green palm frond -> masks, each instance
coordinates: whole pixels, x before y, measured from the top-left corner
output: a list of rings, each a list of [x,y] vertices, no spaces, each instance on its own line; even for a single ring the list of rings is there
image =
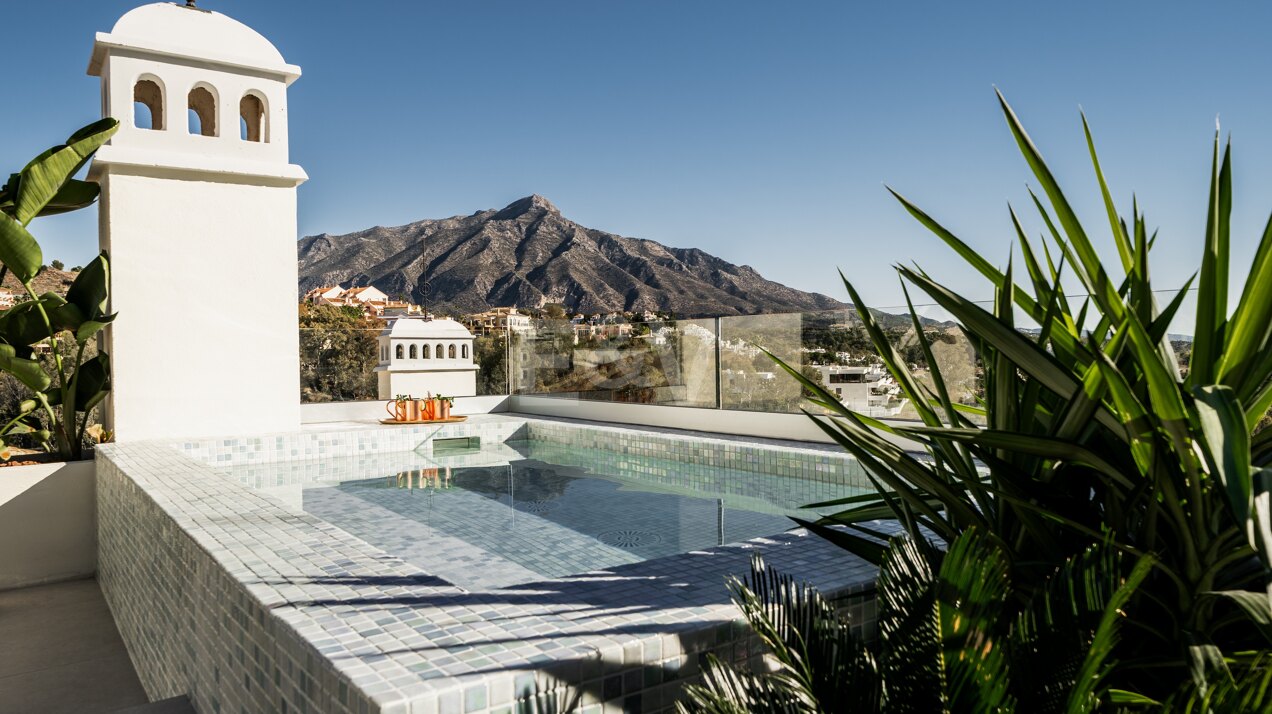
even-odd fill
[[[1159,711],[1165,714],[1272,714],[1272,653],[1264,651],[1234,677],[1202,687],[1189,685],[1160,705]]]
[[[831,703],[850,698],[860,707],[867,707],[876,700],[877,686],[869,685],[876,670],[873,656],[853,633],[848,619],[838,614],[816,589],[767,567],[759,555],[753,559],[751,576],[746,584],[734,580],[731,588],[734,600],[761,639],[770,649],[781,666],[775,677],[787,682],[791,690],[801,692],[801,697],[815,703]],[[843,681],[852,679],[857,685],[851,693],[842,690]]]
[[[940,633],[950,709],[961,712],[1002,712],[1015,708],[1010,691],[1009,667],[1011,655],[1001,623],[1011,590],[1006,556],[990,535],[975,529],[965,533],[952,543],[941,564],[935,585],[936,604],[939,610]]]
[[[884,712],[1004,712],[1013,710],[1009,672],[1010,656],[1001,622],[1010,594],[1007,564],[1001,548],[982,532],[972,529],[956,539],[942,556],[909,539],[893,540],[881,568],[877,592],[879,612],[879,669],[882,685]]]
[[[894,541],[880,570],[877,593],[878,601],[879,632],[882,652],[879,664],[884,683],[884,700],[888,711],[896,713],[946,711],[949,701],[941,633],[941,624],[936,595],[937,583],[936,570],[912,539]]]
[[[678,710],[688,713],[781,712],[786,713],[837,712],[902,714],[906,712],[1089,714],[1108,699],[1106,686],[1127,604],[1154,564],[1148,556],[1131,563],[1115,547],[1096,545],[1059,566],[1032,597],[1024,601],[1013,591],[1005,550],[990,534],[973,528],[960,536],[943,552],[902,537],[889,543],[877,587],[879,639],[868,642],[854,635],[847,618],[837,613],[815,588],[772,570],[756,555],[747,581],[731,580],[734,601],[767,650],[775,668],[769,673],[740,672],[709,657],[702,684],[688,688]]]
[[[1153,564],[1151,557],[1141,558],[1128,568],[1123,554],[1106,545],[1097,545],[1064,563],[1018,614],[1012,628],[1014,688],[1024,712],[1082,714],[1097,711],[1106,694],[1106,679],[1113,664],[1112,656],[1125,615],[1123,608],[1147,576]]]
[[[748,580],[731,579],[729,583],[733,601],[777,664],[777,671],[764,675],[737,672],[713,659],[705,670],[703,685],[687,688],[687,701],[679,706],[686,712],[726,712],[743,711],[766,712],[875,711],[879,701],[879,683],[874,656],[861,638],[854,634],[850,620],[826,601],[817,589],[774,570],[757,553]]]
[[[813,714],[823,711],[775,678],[749,673],[740,672],[721,663],[716,657],[708,655],[703,672],[703,684],[685,686],[684,698],[677,703],[677,711],[686,714]]]

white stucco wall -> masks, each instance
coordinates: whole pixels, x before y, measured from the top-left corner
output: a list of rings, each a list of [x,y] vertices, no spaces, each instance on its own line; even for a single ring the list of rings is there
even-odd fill
[[[378,393],[381,399],[390,399],[399,394],[406,394],[419,398],[429,395],[460,396],[472,396],[476,394],[476,380],[477,368],[473,367],[451,371],[444,370],[411,372],[378,371],[377,375],[378,383]]]
[[[100,213],[102,246],[112,255],[112,310],[121,314],[106,336],[114,370],[111,425],[119,441],[166,437],[274,432],[297,428],[300,422],[297,388],[299,378],[296,245],[296,188],[113,174],[104,177],[103,204]]]
[[[0,590],[10,589],[91,576],[96,569],[95,463],[88,461],[0,468],[0,562]]]
[[[289,164],[287,87],[300,76],[300,68],[288,64],[265,37],[223,14],[156,2],[130,11],[107,33],[97,34],[88,72],[102,79],[102,114],[121,120],[119,132],[96,155],[89,176],[102,184],[99,239],[112,261],[111,309],[120,315],[103,337],[113,365],[113,387],[105,416],[118,441],[287,431],[299,428],[297,282],[297,186],[307,178],[301,167]],[[140,128],[134,117],[134,89],[141,79],[157,84],[163,92],[162,129]],[[217,136],[191,135],[187,125],[188,96],[197,86],[214,96]],[[249,93],[263,100],[267,126],[261,143],[242,139],[239,124],[239,101]]]

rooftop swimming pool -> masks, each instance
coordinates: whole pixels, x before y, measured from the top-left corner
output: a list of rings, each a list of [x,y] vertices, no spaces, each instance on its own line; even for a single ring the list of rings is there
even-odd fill
[[[308,513],[468,591],[507,587],[624,565],[781,533],[796,526],[788,516],[799,514],[803,505],[861,493],[860,487],[701,464],[681,460],[530,439],[519,439],[477,448],[427,454],[403,452],[342,461],[334,466],[320,459],[228,467],[223,471],[246,485],[276,497],[295,511]]]
[[[281,434],[103,445],[97,450],[98,579],[142,683],[152,701],[186,693],[199,711],[319,711],[337,714],[501,714],[535,709],[539,691],[577,699],[578,711],[670,712],[708,654],[739,666],[764,667],[763,652],[728,598],[727,579],[747,572],[754,554],[834,598],[864,632],[874,627],[874,566],[793,525],[788,516],[805,504],[858,493],[870,484],[859,463],[838,449],[816,445],[493,413],[439,426],[334,425]],[[453,450],[446,447],[478,441],[484,448]]]

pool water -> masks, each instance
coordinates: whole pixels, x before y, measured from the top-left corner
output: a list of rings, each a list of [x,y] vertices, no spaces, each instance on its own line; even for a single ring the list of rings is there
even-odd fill
[[[440,455],[401,454],[361,461],[353,460],[341,467],[299,463],[229,468],[229,472],[245,482],[354,535],[453,584],[470,590],[508,587],[612,567],[780,533],[795,526],[788,517],[805,504],[861,493],[861,489],[841,484],[719,468],[664,459],[529,440],[487,446],[479,450]]]

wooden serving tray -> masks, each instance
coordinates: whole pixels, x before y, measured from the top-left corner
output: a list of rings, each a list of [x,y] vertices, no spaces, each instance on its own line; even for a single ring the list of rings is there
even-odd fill
[[[433,419],[425,420],[403,421],[392,419],[381,419],[380,423],[384,424],[403,425],[434,424],[456,423],[465,421],[469,418],[466,416],[454,416],[444,419]]]

